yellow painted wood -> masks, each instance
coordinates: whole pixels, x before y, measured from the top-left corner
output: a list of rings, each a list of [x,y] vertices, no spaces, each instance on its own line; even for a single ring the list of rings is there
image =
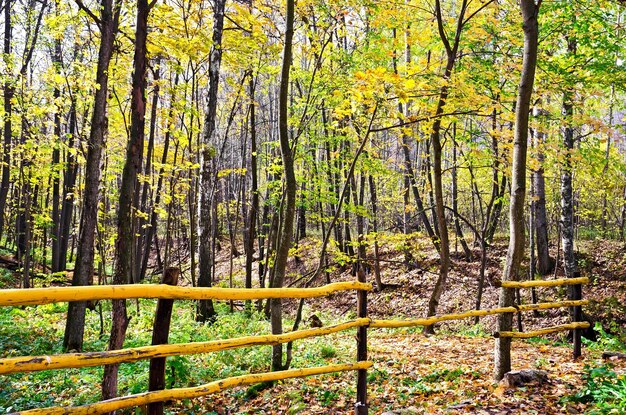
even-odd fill
[[[47,356],[26,356],[0,359],[0,374],[5,374],[46,370],[99,366],[117,363],[124,363],[147,359],[180,355],[188,355],[227,350],[244,347],[263,345],[273,345],[297,340],[326,335],[358,327],[369,325],[370,319],[362,318],[353,321],[326,327],[302,330],[278,335],[249,336],[245,337],[204,342],[148,346],[101,352],[75,353]]]
[[[78,407],[53,407],[36,409],[19,412],[14,415],[84,415],[101,414],[125,408],[140,406],[169,400],[178,400],[194,398],[222,391],[229,388],[263,382],[305,377],[315,375],[364,369],[369,369],[372,365],[371,361],[346,364],[339,364],[320,367],[301,369],[293,369],[284,371],[244,375],[225,379],[194,387],[155,391],[121,397]]]
[[[586,300],[577,300],[575,301],[566,301],[546,303],[542,303],[522,305],[514,307],[506,307],[483,310],[474,310],[462,313],[455,314],[451,314],[411,320],[373,320],[369,327],[372,328],[399,328],[421,326],[429,326],[439,322],[455,320],[459,320],[472,317],[480,316],[485,316],[504,313],[516,313],[521,311],[525,311],[547,309],[587,305],[590,301]]]
[[[551,280],[508,281],[501,281],[496,283],[496,285],[505,288],[520,288],[543,287],[553,287],[557,286],[570,285],[585,284],[589,283],[589,277],[581,277],[579,278],[567,278]]]
[[[501,337],[514,338],[525,339],[558,332],[577,329],[584,329],[589,327],[591,325],[587,322],[579,322],[575,323],[572,323],[549,327],[542,329],[534,331],[528,332],[514,332],[506,331],[498,332],[494,333],[494,337]]]
[[[210,287],[176,287],[163,284],[149,285],[148,284],[67,287],[21,289],[12,289],[0,290],[0,306],[38,305],[59,302],[65,302],[114,299],[149,298],[199,300],[207,299],[222,300],[248,300],[278,298],[308,298],[325,296],[339,291],[354,290],[372,290],[372,284],[354,281],[334,283],[315,288],[271,288],[245,289]]]

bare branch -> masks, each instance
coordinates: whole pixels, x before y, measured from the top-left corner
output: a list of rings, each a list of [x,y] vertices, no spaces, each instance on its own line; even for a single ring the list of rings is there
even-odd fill
[[[82,0],[75,0],[75,2],[79,8],[80,9],[84,11],[98,26],[101,26],[101,22],[100,18],[95,15],[88,7],[86,7]]]

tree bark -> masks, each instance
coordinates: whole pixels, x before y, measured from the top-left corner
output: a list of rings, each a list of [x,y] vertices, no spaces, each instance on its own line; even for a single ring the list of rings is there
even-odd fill
[[[453,131],[452,135],[453,141],[453,164],[451,169],[452,181],[452,209],[456,212],[458,212],[458,191],[457,168],[457,152],[456,129],[456,123],[452,127]],[[454,220],[455,232],[464,252],[465,260],[470,263],[474,257],[465,239],[459,220],[458,215],[454,215]]]
[[[281,227],[277,237],[279,239],[274,266],[274,277],[272,283],[272,288],[283,287],[289,251],[291,246],[295,214],[296,194],[296,181],[294,167],[294,160],[289,138],[288,117],[289,75],[292,58],[292,47],[294,31],[295,0],[286,0],[286,20],[285,41],[282,62],[279,96],[279,137],[285,180],[285,192],[284,205],[282,209],[282,216]],[[271,299],[271,322],[272,334],[282,334],[282,299]],[[282,344],[273,346],[272,351],[272,371],[284,370],[288,367],[282,361],[283,350]]]
[[[537,251],[537,271],[543,276],[551,273],[554,266],[554,261],[549,254],[549,247],[546,204],[544,170],[545,156],[543,148],[545,144],[545,133],[537,129],[534,135],[535,144],[539,166],[537,170],[533,172],[533,181],[534,193],[532,201],[532,209],[534,213],[534,220],[532,224],[535,230],[535,239]],[[534,114],[536,117],[541,115],[541,110],[537,109]]]
[[[78,166],[75,155],[70,150],[66,154],[66,167],[63,180],[63,201],[60,214],[59,237],[59,270],[66,270],[68,248],[73,214],[74,210],[75,192],[74,190],[78,173]],[[68,137],[68,148],[73,149],[77,130],[76,98],[72,93],[71,100],[69,118],[69,124],[67,129]]]
[[[168,343],[170,325],[174,299],[158,299],[153,328],[152,345],[159,345]],[[149,381],[148,391],[164,390],[165,386],[165,381],[166,357],[152,358],[150,362]],[[163,273],[161,284],[177,286],[180,272],[178,268],[167,268]],[[164,411],[164,402],[156,402],[148,404],[148,415],[162,415]]]
[[[257,168],[257,148],[255,102],[255,82],[253,73],[251,71],[248,86],[250,103],[249,104],[249,122],[251,146],[250,168],[251,180],[251,196],[250,207],[248,213],[246,231],[244,235],[245,241],[244,247],[246,256],[245,269],[245,288],[252,288],[252,272],[254,248],[254,243],[256,236],[256,225],[259,208],[259,202]]]
[[[201,155],[202,155],[200,180],[200,193],[198,222],[199,236],[199,272],[198,285],[203,288],[212,286],[213,251],[211,242],[214,235],[213,225],[214,221],[214,205],[215,183],[213,175],[216,168],[215,161],[216,151],[213,145],[216,126],[217,101],[218,95],[220,69],[222,56],[222,42],[224,18],[225,0],[216,0],[214,6],[214,22],[212,38],[213,43],[210,54],[209,81],[209,90],[207,100],[207,112],[205,116]],[[196,321],[203,322],[211,320],[216,316],[212,300],[200,300],[197,306]]]
[[[535,4],[535,0],[520,0],[523,21],[524,41],[524,47],[521,80],[519,86],[516,106],[512,174],[510,211],[509,210],[510,235],[509,244],[503,278],[506,281],[516,281],[520,279],[520,266],[524,253],[524,211],[526,188],[526,161],[530,104],[533,88],[537,61],[538,39],[538,21],[539,5]],[[511,371],[511,358],[510,354],[511,338],[496,338],[494,376],[496,380],[502,379],[505,373]],[[513,289],[500,288],[499,307],[513,306],[515,301],[515,293]],[[506,313],[498,315],[497,331],[510,331],[512,327],[512,313]]]
[[[148,16],[150,11],[148,0],[137,0],[137,12],[131,98],[131,118],[130,135],[122,177],[119,199],[119,208],[118,212],[115,271],[113,278],[113,284],[125,284],[132,283],[134,237],[135,233],[132,226],[132,209],[138,173],[141,169],[145,131],[145,121],[146,99],[145,93],[146,85]],[[129,321],[126,308],[126,300],[112,300],[112,327],[108,350],[117,350],[122,348]],[[118,372],[119,364],[105,365],[102,386],[102,394],[103,400],[114,398],[117,394]]]
[[[10,169],[12,141],[12,102],[14,94],[14,87],[12,83],[11,66],[7,64],[5,78],[3,95],[4,105],[4,117],[2,171],[2,176],[0,184],[0,239],[4,231],[4,212],[8,195],[10,182]],[[4,9],[5,26],[4,37],[4,55],[7,59],[11,55],[12,25],[11,15],[12,11],[12,0],[5,0]]]
[[[108,70],[113,51],[113,44],[118,28],[121,2],[110,0],[102,0],[100,20],[101,37],[96,74],[96,88],[86,160],[84,193],[83,198],[81,229],[79,239],[75,270],[72,282],[74,286],[89,285],[93,274],[94,250],[94,242],[98,211],[98,196],[101,170],[100,166],[105,134],[108,125],[106,113],[108,90]],[[82,351],[86,302],[71,302],[68,307],[68,314],[63,345],[64,350]]]
[[[60,242],[60,191],[60,165],[61,119],[61,106],[57,104],[54,115],[54,136],[55,144],[52,155],[53,174],[52,181],[52,210],[51,215],[52,227],[51,231],[52,245],[52,259],[51,268],[52,272],[56,272],[61,271],[60,266],[61,261]],[[62,56],[61,43],[60,39],[55,39],[52,59],[57,73],[60,73]],[[55,103],[57,103],[62,94],[59,86],[55,84],[53,95]],[[59,0],[55,2],[57,14],[58,16],[58,10]]]
[[[439,275],[429,301],[427,316],[432,316],[436,314],[440,299],[447,282],[450,258],[449,245],[449,238],[445,213],[445,207],[443,191],[443,179],[442,162],[443,150],[441,136],[441,116],[450,91],[446,83],[440,90],[438,103],[435,113],[437,117],[433,124],[431,136],[433,151],[433,182],[438,233],[440,242],[440,264]],[[456,59],[467,5],[467,1],[463,0],[457,22],[457,29],[451,46],[444,31],[440,0],[436,0],[435,7],[437,22],[440,36],[447,53],[447,61],[444,73],[444,80],[449,81]],[[428,326],[424,329],[424,333],[433,333],[433,326]]]
[[[564,160],[561,169],[561,238],[563,253],[563,263],[566,278],[575,278],[579,276],[579,272],[575,256],[574,237],[575,233],[574,210],[573,177],[572,154],[575,143],[573,121],[574,106],[573,101],[573,91],[567,89],[564,93],[562,110],[564,118],[563,139]],[[581,338],[581,330],[573,330],[574,357],[580,356]],[[567,38],[567,54],[572,57],[577,54],[577,39],[572,35]],[[576,286],[568,286],[568,300],[581,299],[581,285]],[[579,321],[583,318],[580,307],[571,307],[570,312],[573,321]]]
[[[380,260],[378,238],[378,202],[377,200],[376,185],[372,174],[368,176],[370,191],[370,199],[372,206],[372,221],[373,231],[375,235],[374,238],[374,273],[377,290],[382,291],[385,287],[381,277]]]
[[[136,228],[139,235],[136,242],[135,247],[133,274],[136,282],[141,281],[145,278],[145,271],[142,266],[144,262],[143,254],[149,255],[149,250],[143,249],[148,243],[147,237],[149,224],[148,219],[148,205],[151,183],[147,180],[143,185],[141,191],[141,198],[139,208],[144,215],[140,215],[136,222]],[[148,176],[152,173],[152,161],[156,131],[157,114],[160,91],[160,87],[159,83],[160,79],[160,58],[158,58],[156,64],[156,68],[153,69],[153,91],[150,115],[150,122],[148,144],[146,156],[146,162],[143,175]]]
[[[146,242],[142,259],[140,276],[145,276],[147,271],[148,262],[150,255],[152,244],[158,238],[157,231],[158,219],[157,208],[160,203],[165,171],[163,166],[166,164],[168,158],[171,135],[171,128],[168,127],[165,133],[161,163],[162,166],[159,171],[156,188],[154,194],[154,199],[152,203],[150,218],[150,225],[147,230],[146,235]],[[168,120],[173,120],[174,104],[176,100],[176,96],[173,92],[170,98],[170,106]],[[175,90],[178,84],[179,76],[177,72],[174,79],[173,90]],[[159,251],[158,247],[156,247],[158,263],[162,269]]]

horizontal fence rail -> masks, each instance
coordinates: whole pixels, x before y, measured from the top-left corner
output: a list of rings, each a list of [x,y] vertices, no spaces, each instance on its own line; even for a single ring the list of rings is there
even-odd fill
[[[526,332],[516,332],[506,331],[496,332],[492,335],[497,338],[511,338],[526,339],[553,333],[564,331],[584,329],[589,328],[590,324],[587,322],[576,322],[574,323],[564,324],[556,326],[548,327],[534,331]]]
[[[28,356],[0,359],[0,374],[5,374],[46,370],[89,367],[120,363],[125,363],[154,358],[207,353],[261,345],[273,345],[303,339],[321,336],[343,331],[353,328],[367,326],[371,323],[369,318],[364,318],[332,326],[296,331],[279,335],[262,335],[201,342],[147,346],[102,352],[71,353],[49,356]]]
[[[546,303],[542,303],[522,305],[483,310],[474,310],[462,313],[454,314],[449,314],[418,319],[408,320],[373,320],[369,327],[372,328],[403,328],[421,326],[430,326],[439,322],[457,320],[473,317],[481,317],[491,315],[506,313],[516,313],[526,311],[559,308],[587,305],[590,302],[587,300],[578,300],[574,301],[565,301]]]
[[[573,285],[586,284],[590,281],[588,277],[581,277],[577,278],[566,278],[550,280],[538,280],[516,281],[502,281],[496,280],[494,283],[495,286],[505,288],[522,288],[545,287],[552,287],[569,285]]]
[[[192,288],[172,286],[164,284],[148,285],[141,284],[129,285],[85,286],[49,288],[15,289],[0,290],[0,306],[40,305],[61,302],[89,301],[96,300],[148,298],[187,300],[249,300],[279,298],[310,298],[326,296],[335,292],[353,290],[372,290],[372,283],[350,282],[338,282],[315,288],[269,288],[247,289],[211,287],[192,287]]]
[[[229,378],[194,387],[171,389],[147,392],[117,398],[77,407],[50,407],[16,412],[8,415],[77,415],[102,414],[130,407],[140,406],[168,400],[180,400],[200,397],[219,392],[231,388],[256,383],[288,379],[340,372],[369,369],[373,364],[370,360],[356,363],[340,364],[311,368],[287,370],[283,371],[244,375]]]

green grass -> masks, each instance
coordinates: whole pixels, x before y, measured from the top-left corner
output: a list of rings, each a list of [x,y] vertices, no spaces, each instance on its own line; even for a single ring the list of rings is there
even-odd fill
[[[584,338],[582,340],[585,345],[591,349],[607,351],[605,350],[626,352],[626,344],[623,333],[620,333],[621,331],[617,326],[613,328],[613,331],[621,334],[622,335],[614,335],[606,332],[601,323],[595,322],[594,329],[597,334],[597,339],[595,342]]]
[[[52,406],[73,406],[100,401],[100,387],[103,369],[99,367],[89,368],[38,372],[0,376],[0,413]],[[66,303],[29,307],[0,307],[0,357],[48,355],[61,353],[67,307]],[[167,359],[166,384],[168,388],[184,387],[202,384],[232,376],[266,371],[270,369],[271,346],[260,346],[205,354],[172,357]],[[244,312],[228,313],[228,303],[215,303],[220,317],[214,324],[195,323],[195,303],[188,301],[177,301],[174,306],[170,334],[170,343],[198,342],[270,333],[269,322],[260,314],[248,314]],[[294,343],[292,367],[312,367],[353,360],[354,339],[349,336],[339,334],[300,341]],[[150,345],[156,300],[141,299],[138,312],[135,300],[128,301],[128,312],[131,319],[124,348]],[[110,328],[110,302],[104,300],[101,304],[104,318],[104,327],[100,326],[100,317],[97,311],[87,311],[84,351],[104,351],[107,347]],[[146,391],[149,368],[149,360],[121,364],[119,374],[119,395],[127,395]],[[331,402],[335,396],[320,396],[321,402]],[[285,320],[285,327],[290,327],[292,323]],[[332,324],[332,320],[326,318],[327,324]]]
[[[591,415],[596,415],[623,414],[626,407],[626,376],[617,374],[612,368],[606,365],[595,367],[585,366],[585,372],[583,378],[585,385],[581,391],[574,395],[564,398],[565,402],[571,401],[592,404],[594,405],[586,412]]]

